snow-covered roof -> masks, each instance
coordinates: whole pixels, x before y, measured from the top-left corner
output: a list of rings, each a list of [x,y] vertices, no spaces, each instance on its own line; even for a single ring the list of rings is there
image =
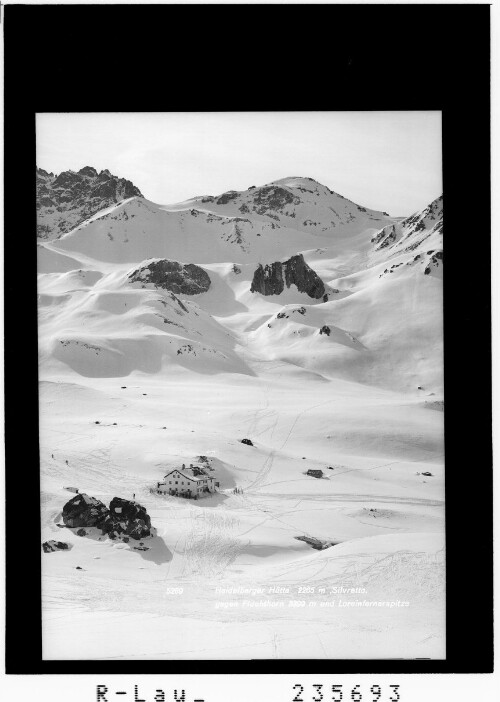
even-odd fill
[[[164,478],[165,479],[173,473],[176,472],[185,478],[189,480],[200,481],[204,480],[208,478],[213,479],[209,476],[205,472],[198,476],[191,473],[189,469],[182,469],[174,468],[165,475]],[[199,470],[203,470],[196,466],[195,466]]]

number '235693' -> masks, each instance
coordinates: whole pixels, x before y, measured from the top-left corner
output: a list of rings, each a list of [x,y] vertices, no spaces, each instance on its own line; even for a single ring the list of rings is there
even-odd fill
[[[296,693],[291,702],[397,702],[401,700],[399,689],[401,685],[387,685],[383,690],[382,686],[375,684],[368,688],[363,688],[358,684],[351,688],[344,685],[333,685],[313,684],[309,693],[306,692],[305,687],[300,684],[295,684],[292,690]]]

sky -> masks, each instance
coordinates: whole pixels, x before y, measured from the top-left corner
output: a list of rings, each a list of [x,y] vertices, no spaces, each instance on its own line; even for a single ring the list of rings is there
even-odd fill
[[[259,186],[289,176],[311,177],[338,193],[363,206],[388,212],[394,216],[408,215],[423,208],[442,193],[441,113],[436,111],[386,112],[324,112],[129,113],[45,113],[37,115],[37,166],[54,173],[91,166],[131,180],[148,200],[161,204],[178,202],[200,195],[216,195],[229,190],[244,190],[252,185]]]

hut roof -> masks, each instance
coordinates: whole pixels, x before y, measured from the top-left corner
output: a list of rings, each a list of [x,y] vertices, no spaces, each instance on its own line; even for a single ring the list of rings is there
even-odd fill
[[[193,466],[193,468],[183,468],[185,469],[174,468],[170,471],[164,476],[164,480],[173,473],[176,472],[185,478],[189,480],[202,481],[210,477],[201,467],[197,466]]]

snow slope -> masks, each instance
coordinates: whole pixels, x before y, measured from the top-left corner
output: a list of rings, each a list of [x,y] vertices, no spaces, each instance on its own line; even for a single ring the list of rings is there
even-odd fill
[[[444,512],[443,417],[442,406],[442,200],[403,221],[361,207],[308,178],[286,178],[264,186],[160,207],[138,196],[99,212],[56,241],[39,244],[40,435],[43,539],[65,539],[72,549],[43,555],[44,658],[221,658],[444,657]],[[144,553],[97,535],[82,537],[57,526],[64,503],[71,497],[68,484],[108,502],[114,496],[138,499],[146,508],[158,533]],[[299,252],[328,288],[328,301],[316,300],[292,286],[277,296],[249,292],[256,265],[282,261]],[[205,455],[221,489],[216,495],[197,502],[155,495],[149,491],[172,467],[198,460]],[[178,295],[144,280],[132,282],[131,273],[154,258],[199,265],[211,280],[206,293]],[[295,537],[305,535],[337,544],[320,552]],[[409,605],[339,604],[340,601],[409,602]],[[323,470],[320,480],[306,474],[310,468]],[[364,592],[332,592],[338,586]],[[139,643],[134,633],[139,625],[144,634]]]

